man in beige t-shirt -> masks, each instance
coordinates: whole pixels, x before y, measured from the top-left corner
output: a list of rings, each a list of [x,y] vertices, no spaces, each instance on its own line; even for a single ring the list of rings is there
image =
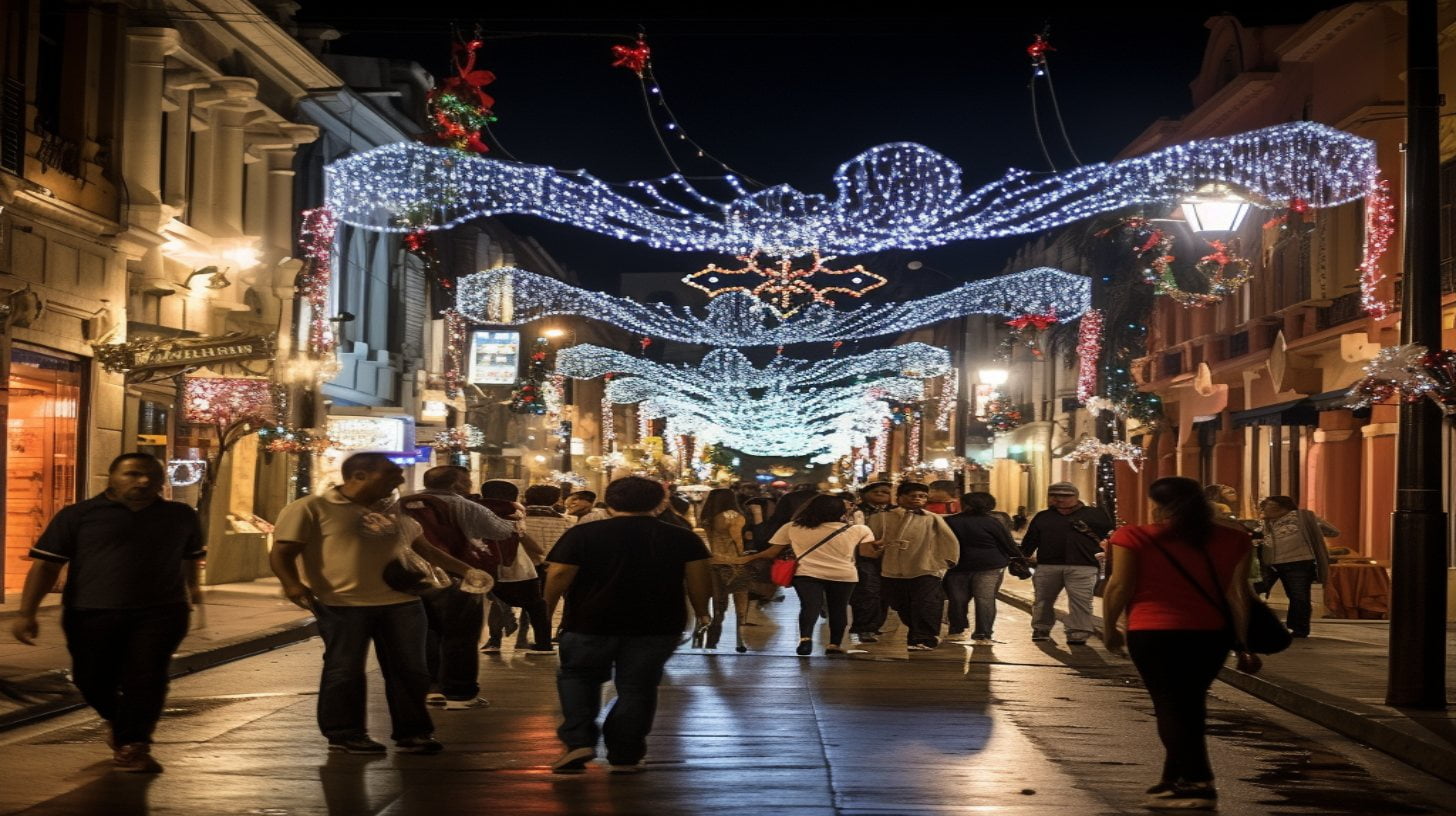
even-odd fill
[[[288,600],[314,613],[326,648],[318,701],[318,723],[331,749],[353,753],[382,753],[385,746],[368,738],[365,714],[366,697],[365,666],[369,645],[373,643],[383,673],[397,750],[418,753],[438,753],[443,747],[432,737],[433,725],[425,703],[431,680],[425,661],[426,616],[418,597],[393,589],[384,581],[384,569],[408,547],[436,566],[465,577],[464,585],[487,589],[488,577],[427,543],[417,522],[396,512],[391,500],[395,489],[404,482],[401,468],[382,453],[362,453],[349,456],[342,465],[344,484],[290,503],[279,513],[270,563]]]

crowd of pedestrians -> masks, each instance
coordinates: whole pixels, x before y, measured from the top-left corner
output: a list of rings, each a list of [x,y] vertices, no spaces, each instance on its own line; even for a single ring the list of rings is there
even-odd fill
[[[487,480],[475,494],[467,468],[441,465],[423,474],[424,490],[399,498],[402,469],[383,454],[360,453],[343,461],[340,484],[287,505],[278,517],[270,562],[287,599],[315,614],[324,645],[317,722],[329,750],[377,755],[388,749],[371,737],[366,718],[365,662],[371,645],[379,662],[396,750],[438,753],[431,712],[485,708],[478,681],[480,655],[500,652],[504,636],[519,631],[518,653],[560,656],[557,686],[563,714],[556,773],[582,772],[603,743],[612,773],[640,771],[665,663],[683,640],[691,608],[696,646],[718,648],[731,604],[739,652],[752,604],[782,599],[768,572],[792,587],[799,603],[797,655],[811,656],[824,618],[823,654],[836,657],[880,640],[890,611],[898,616],[909,652],[935,651],[946,636],[978,647],[996,644],[996,597],[1009,569],[1035,588],[1029,641],[1050,641],[1060,595],[1067,595],[1066,644],[1085,647],[1096,629],[1091,599],[1104,594],[1102,639],[1111,652],[1126,648],[1151,697],[1166,757],[1161,778],[1147,793],[1154,808],[1211,808],[1217,799],[1204,738],[1205,695],[1231,649],[1247,669],[1259,664],[1245,646],[1250,598],[1279,582],[1290,600],[1285,624],[1294,638],[1310,634],[1310,584],[1323,580],[1329,559],[1323,540],[1339,532],[1283,495],[1262,500],[1259,520],[1239,521],[1233,488],[1173,476],[1152,483],[1153,523],[1118,528],[1070,482],[1052,483],[1041,512],[1000,513],[989,492],[955,493],[955,482],[873,482],[855,494],[820,491],[810,484],[776,496],[749,487],[711,489],[697,508],[659,482],[637,476],[614,480],[602,495],[550,486]],[[147,454],[126,454],[112,462],[107,490],[56,515],[38,541],[12,634],[26,644],[37,638],[36,608],[65,565],[64,631],[82,696],[107,722],[117,770],[159,773],[149,745],[166,696],[166,665],[187,629],[189,603],[198,600],[197,560],[206,554],[195,511],[162,498],[162,464]],[[599,728],[602,684],[614,683],[617,698]],[[551,625],[564,601],[559,630]]]

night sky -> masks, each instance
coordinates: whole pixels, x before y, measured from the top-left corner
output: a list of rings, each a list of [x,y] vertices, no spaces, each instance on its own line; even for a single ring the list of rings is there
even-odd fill
[[[1028,91],[1030,66],[1024,49],[1034,34],[1050,26],[1052,77],[1071,144],[1085,164],[1109,159],[1159,117],[1180,117],[1190,109],[1188,85],[1198,71],[1206,39],[1205,19],[1231,12],[1247,25],[1300,22],[1339,3],[1243,3],[1120,12],[1086,3],[1074,11],[1037,3],[1005,4],[1027,12],[977,10],[975,18],[916,12],[917,4],[842,4],[832,17],[758,14],[742,5],[656,7],[612,4],[622,12],[554,13],[561,4],[529,3],[529,17],[496,3],[479,6],[490,17],[462,17],[462,3],[411,2],[408,15],[363,11],[358,3],[304,0],[299,22],[329,23],[345,35],[330,45],[335,52],[415,59],[438,76],[447,72],[452,24],[469,33],[478,23],[485,37],[480,66],[495,72],[496,138],[519,161],[583,169],[609,181],[658,177],[672,171],[653,134],[634,73],[611,65],[610,45],[629,42],[643,26],[664,94],[688,133],[713,154],[745,175],[769,184],[788,183],[806,192],[832,193],[830,176],[839,164],[871,146],[892,141],[921,141],[962,165],[968,186],[988,182],[1012,167],[1048,170],[1037,143]],[[629,271],[690,272],[721,256],[648,250],[532,219],[509,218],[510,226],[530,234],[592,286],[612,290],[616,274]],[[881,274],[921,279],[928,291],[949,288],[957,281],[995,275],[1024,237],[918,252],[887,252],[866,261]],[[1075,164],[1061,140],[1044,84],[1038,102],[1052,159],[1060,170]],[[675,153],[688,176],[720,174],[721,168],[685,149]],[[917,259],[945,275],[906,272],[905,263]],[[888,7],[906,15],[894,20],[883,17]]]

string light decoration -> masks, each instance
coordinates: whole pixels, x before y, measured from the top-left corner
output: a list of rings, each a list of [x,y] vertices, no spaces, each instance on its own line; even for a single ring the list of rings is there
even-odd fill
[[[1097,389],[1098,369],[1102,348],[1103,314],[1099,309],[1089,309],[1080,319],[1077,347],[1078,365],[1078,377],[1076,391],[1076,398],[1091,410],[1090,400],[1094,398]]]
[[[1031,312],[1056,315],[1060,321],[1073,319],[1088,309],[1091,288],[1089,278],[1045,266],[965,284],[949,291],[912,301],[868,305],[841,311],[813,302],[788,321],[781,323],[772,309],[745,292],[729,292],[711,300],[701,318],[689,308],[656,303],[645,303],[581,289],[549,277],[506,266],[461,277],[456,298],[459,310],[473,321],[518,326],[547,316],[570,315],[603,321],[631,332],[684,342],[737,348],[860,339],[904,332],[919,327],[972,314],[989,314],[1013,317]]]
[[[243,424],[262,426],[278,422],[283,399],[282,390],[271,380],[250,378],[210,377],[186,377],[184,381],[183,405],[185,422],[196,424],[208,424],[224,429]]]
[[[1143,449],[1139,446],[1125,441],[1117,440],[1102,442],[1095,438],[1087,437],[1080,440],[1072,451],[1063,456],[1064,460],[1081,464],[1085,466],[1099,463],[1105,455],[1113,460],[1126,462],[1135,473],[1139,470],[1139,463],[1145,458]]]
[[[921,437],[922,427],[921,417],[917,415],[911,420],[907,429],[906,442],[906,456],[907,466],[914,467],[920,465],[922,441]]]
[[[610,446],[617,438],[615,427],[615,418],[613,405],[604,395],[600,404],[600,423],[602,440]]]
[[[569,484],[576,488],[586,488],[590,481],[585,477],[573,471],[564,472],[557,470],[553,470],[548,474],[547,481],[552,485]]]
[[[454,453],[463,453],[482,447],[486,442],[486,436],[481,429],[471,424],[465,424],[460,426],[442,429],[437,432],[431,444],[433,450]]]
[[[942,385],[936,417],[936,429],[940,431],[950,431],[950,419],[954,415],[959,397],[959,369],[951,368],[942,380]]]
[[[880,433],[870,441],[873,449],[872,456],[876,474],[888,472],[888,459],[890,439],[892,428],[890,419],[886,417],[881,419]]]
[[[644,73],[650,58],[650,47],[646,44],[644,36],[639,35],[634,45],[626,45],[616,44],[611,47],[613,58],[612,67],[622,67],[634,72],[640,79]]]
[[[685,388],[709,392],[718,387],[781,389],[826,384],[862,375],[893,372],[909,377],[922,378],[941,376],[950,369],[950,355],[946,350],[921,343],[908,343],[855,356],[811,361],[778,356],[759,369],[741,352],[731,349],[715,349],[707,353],[698,366],[660,363],[612,349],[588,344],[580,344],[558,351],[556,363],[558,372],[575,379],[589,379],[612,373],[680,384]]]
[[[1347,391],[1346,408],[1359,409],[1394,398],[1408,404],[1416,404],[1427,397],[1436,403],[1447,416],[1456,414],[1456,351],[1442,350],[1431,352],[1420,343],[1383,348],[1364,368],[1364,376]]]
[[[775,257],[800,257],[816,250],[833,255],[862,255],[894,248],[918,250],[960,241],[1032,234],[1131,206],[1174,199],[1211,180],[1231,183],[1267,201],[1301,200],[1322,209],[1369,196],[1379,178],[1373,142],[1314,122],[1293,122],[1225,137],[1193,141],[1116,162],[1091,164],[1051,175],[1011,169],[1001,179],[966,192],[959,165],[918,143],[893,143],[872,148],[840,166],[833,176],[836,198],[804,193],[784,184],[749,194],[732,174],[722,178],[731,195],[715,199],[697,189],[679,173],[660,179],[611,185],[584,172],[463,155],[459,151],[401,142],[342,158],[326,167],[326,202],[342,221],[366,229],[386,231],[441,230],[477,217],[506,214],[530,215],[671,251],[712,251],[735,256],[758,250]]]
[[[887,279],[858,265],[845,269],[833,269],[822,265],[833,258],[822,258],[816,250],[805,268],[797,268],[790,257],[781,258],[767,265],[761,265],[758,251],[738,258],[744,267],[737,269],[728,269],[712,264],[683,278],[682,282],[715,298],[727,293],[742,292],[766,303],[775,316],[781,320],[792,316],[809,303],[817,303],[832,307],[836,303],[829,295],[840,294],[861,298],[866,293],[885,285]],[[764,278],[763,282],[751,287],[746,285],[713,286],[724,277],[734,278],[738,276],[752,276]],[[811,279],[821,275],[831,278],[846,277],[852,286],[835,285],[815,286]],[[699,283],[700,277],[707,285]]]
[[[300,246],[305,262],[298,281],[298,290],[308,304],[310,313],[307,350],[310,356],[321,358],[333,354],[336,344],[328,301],[332,274],[332,256],[338,221],[327,207],[306,209],[301,213]]]
[[[1390,240],[1395,231],[1395,212],[1388,181],[1383,179],[1373,179],[1365,199],[1365,240],[1360,267],[1360,297],[1363,308],[1369,316],[1378,319],[1388,316],[1392,305],[1379,297],[1377,290],[1384,277],[1378,264],[1388,250]]]
[[[444,310],[443,314],[446,346],[444,350],[444,380],[446,397],[454,400],[460,396],[464,377],[466,346],[467,322],[464,316],[454,308]]]
[[[202,480],[207,468],[207,461],[198,459],[170,459],[167,464],[167,473],[168,483],[174,487],[186,487],[196,485]]]
[[[326,432],[315,429],[299,428],[285,423],[263,428],[258,431],[259,439],[265,450],[271,453],[304,454],[321,454],[333,447],[337,447],[339,443]]]
[[[548,411],[546,391],[546,380],[548,376],[546,340],[543,336],[536,340],[534,349],[529,353],[526,376],[523,381],[512,393],[509,404],[509,410],[515,413],[526,414],[544,414]]]

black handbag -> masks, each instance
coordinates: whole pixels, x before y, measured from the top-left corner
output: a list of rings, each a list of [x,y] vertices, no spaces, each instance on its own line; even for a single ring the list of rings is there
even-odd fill
[[[1286,650],[1292,643],[1292,635],[1269,606],[1258,598],[1250,596],[1247,614],[1248,625],[1245,641],[1240,643],[1235,637],[1235,650],[1263,654],[1275,654]],[[1215,597],[1160,545],[1154,536],[1150,540],[1186,580],[1197,590],[1199,594],[1221,611],[1227,619],[1230,633],[1234,626],[1234,617],[1227,598],[1221,596]],[[1203,552],[1210,572],[1217,587],[1217,572],[1210,553],[1205,548]]]

